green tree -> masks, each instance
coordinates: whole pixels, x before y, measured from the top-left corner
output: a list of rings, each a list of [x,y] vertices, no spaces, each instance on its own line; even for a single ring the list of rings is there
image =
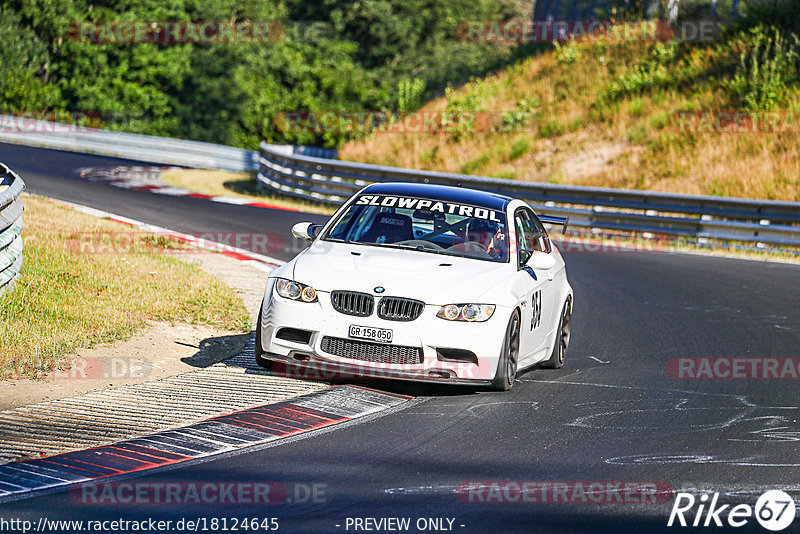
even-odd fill
[[[2,0],[4,37],[0,50],[3,104],[10,109],[38,109],[54,107],[102,114],[108,128],[234,144],[254,148],[260,140],[335,146],[352,136],[344,130],[297,132],[282,130],[276,120],[284,110],[377,110],[391,111],[420,105],[420,83],[431,95],[491,70],[513,59],[514,46],[461,41],[457,33],[459,21],[527,16],[515,11],[513,0],[478,0],[469,4],[459,0],[370,0],[352,1],[250,0],[178,0],[166,3],[158,0]],[[73,39],[69,28],[79,21],[280,21],[287,29],[286,38],[277,42],[252,44],[179,43],[91,43]],[[402,80],[416,80],[401,99],[397,89]]]
[[[0,58],[0,112],[16,114],[37,113],[57,109],[63,105],[58,88],[45,82],[42,75],[48,63],[48,56],[45,44],[41,42],[30,28],[24,27],[18,14],[3,6],[0,10],[0,35],[2,35],[2,58]]]

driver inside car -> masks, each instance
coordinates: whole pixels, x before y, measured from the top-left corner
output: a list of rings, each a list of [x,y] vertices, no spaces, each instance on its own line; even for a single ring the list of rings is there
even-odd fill
[[[466,238],[466,243],[474,243],[482,247],[485,252],[494,258],[497,258],[503,255],[505,242],[505,237],[502,233],[497,224],[487,220],[477,219],[471,221],[467,227]]]

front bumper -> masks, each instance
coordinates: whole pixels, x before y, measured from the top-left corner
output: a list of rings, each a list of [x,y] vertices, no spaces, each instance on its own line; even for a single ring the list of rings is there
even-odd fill
[[[318,291],[318,302],[308,303],[289,300],[274,294],[272,280],[267,289],[262,316],[261,333],[263,357],[269,360],[286,363],[288,370],[305,370],[313,377],[333,379],[339,376],[346,379],[365,378],[380,378],[442,383],[479,385],[490,384],[496,373],[511,310],[498,306],[493,316],[484,323],[450,322],[437,317],[440,305],[427,305],[419,318],[410,322],[383,320],[374,313],[369,317],[356,317],[337,312],[330,301],[330,293]],[[420,363],[383,363],[334,354],[323,351],[323,338],[328,337],[370,344],[366,342],[349,338],[350,325],[392,329],[393,335],[391,346],[419,348],[423,356]],[[276,334],[284,328],[298,329],[310,333],[308,343],[278,338]],[[467,351],[475,356],[466,360],[461,352],[455,359],[452,350]]]
[[[294,351],[287,356],[271,353],[264,353],[262,357],[278,365],[272,369],[279,375],[289,378],[308,380],[355,380],[374,379],[397,380],[420,382],[478,386],[491,384],[492,380],[454,378],[408,371],[400,371],[392,369],[383,369],[367,366],[350,364],[328,360],[321,357],[300,351]]]

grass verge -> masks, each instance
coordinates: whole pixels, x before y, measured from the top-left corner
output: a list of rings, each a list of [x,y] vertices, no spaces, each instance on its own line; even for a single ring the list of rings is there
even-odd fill
[[[233,290],[214,277],[177,258],[173,252],[187,247],[176,241],[135,230],[127,226],[89,216],[39,197],[25,196],[24,235],[25,240],[22,276],[14,287],[0,296],[0,378],[38,378],[69,364],[68,356],[77,349],[128,338],[152,321],[209,325],[233,331],[250,332],[250,321],[246,309]]]
[[[161,177],[164,182],[171,185],[207,195],[235,197],[274,205],[278,207],[314,213],[327,214],[333,214],[336,209],[324,205],[265,194],[258,187],[255,173],[241,173],[213,170],[191,169],[172,169],[163,173]]]

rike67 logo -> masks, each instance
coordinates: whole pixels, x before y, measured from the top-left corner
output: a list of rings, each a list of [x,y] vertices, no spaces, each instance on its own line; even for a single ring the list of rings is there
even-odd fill
[[[732,527],[741,527],[749,524],[753,518],[764,528],[771,531],[781,531],[791,526],[796,514],[795,503],[791,496],[781,490],[772,490],[766,492],[759,497],[754,507],[747,504],[739,504],[731,508],[729,504],[718,505],[719,493],[714,493],[711,498],[706,494],[697,499],[692,494],[681,492],[677,494],[667,525],[669,527],[675,526],[686,527],[721,527],[726,525]]]

